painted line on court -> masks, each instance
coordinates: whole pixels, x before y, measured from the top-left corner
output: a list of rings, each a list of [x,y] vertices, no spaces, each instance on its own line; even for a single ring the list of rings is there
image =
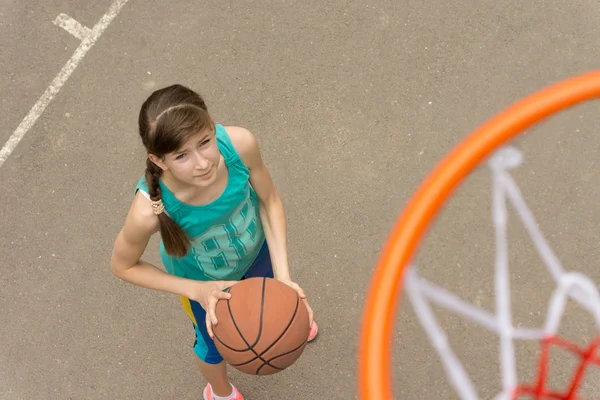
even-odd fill
[[[65,14],[61,13],[56,18],[53,22],[55,25],[59,26],[77,38],[82,41],[88,37],[92,34],[92,30],[85,26],[83,26],[77,21]]]
[[[40,116],[62,87],[87,53],[118,14],[123,7],[129,0],[115,0],[111,5],[108,10],[100,19],[92,29],[80,25],[80,24],[64,14],[60,14],[53,22],[75,36],[81,35],[81,43],[67,62],[42,95],[16,129],[5,144],[0,151],[0,168],[23,138],[35,123]]]

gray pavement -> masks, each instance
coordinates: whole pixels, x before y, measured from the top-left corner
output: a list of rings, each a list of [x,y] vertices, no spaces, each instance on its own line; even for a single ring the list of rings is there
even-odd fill
[[[193,331],[176,297],[127,285],[111,275],[108,263],[113,242],[130,204],[135,184],[143,172],[144,153],[136,131],[137,112],[144,98],[153,90],[178,81],[201,92],[218,122],[245,126],[258,135],[267,162],[285,202],[288,217],[290,258],[294,278],[306,289],[322,333],[292,368],[274,376],[255,378],[231,372],[247,399],[356,399],[355,376],[357,341],[364,296],[379,250],[404,203],[438,160],[471,130],[510,103],[550,83],[598,67],[600,5],[592,1],[455,1],[264,1],[129,1],[87,54],[47,108],[0,169],[0,301],[0,399],[200,399],[203,385],[192,354]],[[570,111],[519,140],[528,162],[515,175],[541,226],[565,265],[600,281],[597,260],[598,139],[599,115],[595,104]],[[0,145],[4,144],[78,46],[80,41],[51,22],[63,12],[91,29],[112,2],[56,1],[31,6],[5,0],[0,2],[1,88]],[[489,214],[490,181],[484,169],[465,182],[428,237],[418,260],[426,275],[483,307],[492,308],[493,239]],[[394,380],[398,399],[455,399],[437,358],[404,298],[396,329]],[[552,285],[516,222],[510,255],[516,264],[514,304],[527,306],[517,314],[524,322],[541,321]],[[492,335],[456,319],[443,319],[484,399],[498,391],[497,343]],[[566,332],[582,342],[595,332],[589,316],[573,308]],[[535,347],[524,348],[523,377],[533,377]],[[588,397],[600,396],[600,387],[592,374],[585,389]],[[145,258],[159,264],[157,237],[150,246]],[[570,367],[562,362],[555,379],[562,379]]]

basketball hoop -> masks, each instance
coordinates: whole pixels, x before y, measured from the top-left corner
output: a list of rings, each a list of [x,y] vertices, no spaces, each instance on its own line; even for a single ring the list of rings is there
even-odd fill
[[[554,334],[567,296],[571,296],[592,311],[598,323],[600,319],[600,311],[590,305],[600,304],[600,298],[595,288],[582,276],[564,272],[554,265],[550,250],[540,249],[548,255],[546,260],[558,287],[553,296],[545,327],[539,331],[524,332],[511,332],[509,337],[502,336],[504,327],[500,321],[480,315],[452,295],[441,291],[412,273],[409,266],[430,224],[464,178],[484,160],[492,156],[504,145],[529,128],[553,114],[583,102],[600,97],[600,69],[554,84],[519,101],[483,124],[451,151],[425,180],[409,202],[396,223],[383,249],[371,282],[364,309],[358,356],[358,393],[361,400],[394,400],[391,378],[391,363],[394,320],[403,286],[411,284],[415,307],[423,299],[444,301],[457,312],[463,312],[491,330],[497,330],[502,339],[513,340],[519,335],[529,339],[538,339],[542,344],[537,381],[531,384],[519,384],[512,376],[504,377],[501,398],[515,398],[521,395],[529,394],[564,400],[575,399],[577,388],[583,378],[583,372],[588,365],[600,363],[596,354],[600,339],[595,339],[587,348],[581,349]],[[566,393],[554,392],[545,387],[548,348],[553,345],[566,349],[580,356],[580,363]],[[439,338],[439,351],[446,365],[447,375],[462,399],[477,399],[476,395],[469,385],[458,366],[453,364],[452,353],[442,353],[445,337],[432,325],[428,333],[432,342]],[[520,200],[506,171],[512,162],[505,159],[519,155],[510,151],[491,161],[499,164],[492,167],[499,186],[500,194],[518,204]],[[423,325],[427,326],[427,308],[414,307]],[[519,207],[525,219],[529,215],[524,202]],[[534,237],[538,233],[533,230],[529,233]]]

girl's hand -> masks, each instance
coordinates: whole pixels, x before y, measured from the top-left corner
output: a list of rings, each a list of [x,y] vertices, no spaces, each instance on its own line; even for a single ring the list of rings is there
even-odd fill
[[[206,312],[206,319],[205,321],[208,333],[212,340],[214,335],[212,327],[213,325],[217,325],[218,321],[216,317],[216,305],[219,299],[230,299],[232,294],[223,291],[239,282],[237,281],[211,281],[207,282],[199,281],[194,281],[189,298],[199,303]]]
[[[277,279],[279,280],[292,288],[297,292],[299,296],[304,302],[308,312],[309,316],[309,327],[312,327],[313,321],[313,311],[311,307],[309,305],[306,299],[306,296],[303,290],[299,285],[292,281],[287,279]]]

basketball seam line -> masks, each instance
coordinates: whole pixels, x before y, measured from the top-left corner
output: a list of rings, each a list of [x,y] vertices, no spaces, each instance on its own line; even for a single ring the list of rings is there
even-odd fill
[[[262,356],[276,344],[282,338],[289,328],[295,317],[297,313],[300,302],[298,295],[296,298],[296,304],[294,312],[288,324],[285,329],[275,341],[267,348],[259,354],[252,349],[250,350],[257,356],[252,359],[241,364],[230,364],[233,366],[242,366],[259,359],[265,363],[258,369],[257,374],[264,365],[268,365],[276,369],[282,370],[283,369],[270,364],[270,361],[280,356],[285,355],[290,353],[281,354],[269,360],[265,360]],[[306,342],[303,342],[300,346],[292,351],[292,352],[296,350],[302,346]]]
[[[258,359],[259,359],[264,363],[257,370],[256,374],[266,365],[278,370],[283,370],[284,368],[277,367],[271,364],[270,361],[291,353],[302,347],[307,342],[304,342],[299,346],[291,351],[277,356],[269,360],[265,360],[262,356],[276,344],[285,334],[291,325],[297,314],[300,302],[299,296],[296,296],[296,303],[293,315],[283,332],[280,335],[269,347],[259,354],[255,351],[254,346],[259,342],[262,331],[264,307],[264,301],[266,286],[266,278],[263,278],[260,319],[259,332],[256,340],[252,346],[248,342],[243,335],[236,323],[229,302],[227,302],[229,314],[236,329],[241,338],[248,347],[247,349],[241,350],[235,349],[222,342],[215,334],[215,336],[219,342],[229,349],[236,352],[242,352],[250,350],[256,356],[250,360],[240,364],[231,364],[232,366],[237,367],[246,365]]]
[[[229,301],[227,301],[227,306],[230,317],[233,324],[240,337],[244,342],[248,347],[244,349],[236,349],[227,345],[219,338],[215,334],[215,336],[223,346],[227,347],[230,350],[236,352],[244,352],[252,349],[258,342],[262,334],[262,324],[264,304],[264,296],[266,283],[263,277],[262,291],[261,300],[261,311],[259,321],[259,329],[256,341],[251,346],[248,342],[243,335],[237,324],[233,315]]]
[[[305,345],[307,341],[304,341],[303,343],[296,348],[288,352],[281,354],[278,355],[266,361],[262,366],[258,368],[257,373],[258,374],[263,367],[268,364],[270,366],[276,369],[282,370],[283,368],[276,367],[271,364],[270,362],[284,356],[291,354],[300,349]]]
[[[219,339],[217,338],[224,346],[234,351],[240,352],[249,350],[254,353],[256,357],[249,361],[241,364],[230,364],[235,367],[245,365],[257,359],[263,360],[263,365],[257,369],[257,374],[260,369],[266,364],[270,366],[275,369],[281,370],[283,369],[272,365],[267,361],[260,356],[254,349],[254,345],[258,342],[262,333],[262,324],[264,308],[264,301],[266,286],[266,278],[263,278],[262,290],[261,303],[261,307],[259,331],[255,342],[251,347],[250,345],[243,335],[236,323],[229,302],[227,302],[228,310],[232,321],[240,337],[248,347],[247,349],[243,350],[237,350],[230,347],[225,344]],[[273,346],[279,339],[278,338],[265,352]],[[294,313],[294,317],[295,317],[297,306],[296,304],[296,309]],[[293,321],[293,317],[289,322]],[[287,331],[287,327],[284,332]],[[265,353],[263,352],[261,355]]]

